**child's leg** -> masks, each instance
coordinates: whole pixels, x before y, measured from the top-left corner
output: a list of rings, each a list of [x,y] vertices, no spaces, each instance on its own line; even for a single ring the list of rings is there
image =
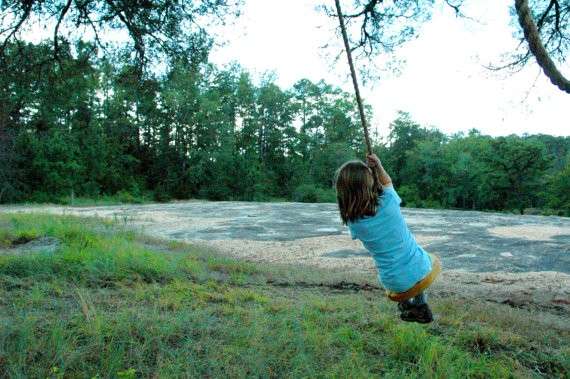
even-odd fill
[[[415,298],[410,299],[411,303],[415,305],[427,304],[427,295],[425,292],[421,292],[421,293],[414,297]]]
[[[399,303],[398,307],[401,312],[400,318],[405,321],[412,321],[422,323],[428,323],[432,321],[433,317],[432,313],[427,304],[427,296],[424,291],[415,297],[404,302]]]
[[[423,292],[412,298],[399,303],[398,307],[401,311],[407,309],[423,304],[427,304],[427,293]]]

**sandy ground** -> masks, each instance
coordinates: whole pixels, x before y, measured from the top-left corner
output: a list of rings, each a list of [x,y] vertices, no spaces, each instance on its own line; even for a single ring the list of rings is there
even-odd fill
[[[460,269],[449,269],[444,271],[432,289],[439,296],[453,295],[468,298],[476,298],[499,303],[504,303],[519,307],[544,307],[570,313],[570,274],[552,271],[513,273],[500,271],[490,272],[470,272]],[[278,242],[243,240],[201,240],[196,242],[211,247],[235,257],[257,262],[300,264],[350,273],[377,273],[373,260],[366,253],[350,252],[361,248],[360,242],[350,240],[347,236],[329,236],[302,239],[294,241]],[[427,244],[431,238],[417,237],[419,244]],[[331,256],[330,249],[346,253]]]
[[[522,216],[474,212],[404,209],[404,215],[418,242],[426,249],[442,257],[444,272],[431,290],[437,296],[452,294],[469,298],[476,298],[523,307],[537,307],[570,314],[570,219],[554,217]],[[349,273],[376,274],[373,262],[359,242],[350,239],[345,228],[339,222],[335,204],[212,202],[193,201],[164,204],[75,208],[50,206],[38,207],[2,207],[0,212],[40,212],[113,218],[141,229],[150,236],[195,243],[210,247],[230,256],[257,262],[280,263],[311,266]]]
[[[490,234],[500,237],[512,238],[514,236],[531,241],[548,241],[553,239],[553,237],[563,236],[568,234],[568,229],[564,227],[532,225],[529,226],[524,225],[512,226],[495,227],[488,229]]]

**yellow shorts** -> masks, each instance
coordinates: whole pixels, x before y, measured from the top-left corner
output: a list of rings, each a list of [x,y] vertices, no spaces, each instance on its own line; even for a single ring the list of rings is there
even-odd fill
[[[429,254],[432,264],[432,269],[428,275],[421,280],[416,283],[413,287],[408,290],[404,292],[399,293],[390,291],[386,291],[388,298],[393,301],[400,302],[407,300],[414,297],[422,292],[430,286],[440,274],[442,269],[441,262],[439,258],[435,255]]]

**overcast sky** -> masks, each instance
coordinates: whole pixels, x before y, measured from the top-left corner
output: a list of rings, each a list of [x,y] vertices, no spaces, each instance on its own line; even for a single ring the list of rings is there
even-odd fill
[[[384,136],[398,109],[408,111],[420,124],[436,126],[447,134],[477,128],[486,134],[495,135],[545,133],[555,135],[570,135],[570,123],[567,115],[570,104],[570,96],[553,87],[535,65],[513,76],[493,73],[483,68],[484,64],[501,62],[501,54],[511,51],[518,43],[512,36],[514,27],[509,16],[509,0],[476,0],[464,11],[479,22],[457,19],[449,7],[436,7],[432,20],[423,26],[418,38],[399,50],[398,57],[407,60],[400,75],[386,74],[377,82],[367,84],[364,90],[365,102],[373,106],[375,117],[372,124]],[[303,77],[317,82],[321,78],[352,92],[345,56],[335,66],[331,66],[330,50],[322,49],[323,45],[334,42],[339,50],[340,44],[333,31],[335,24],[314,9],[314,0],[246,0],[243,13],[237,22],[222,31],[228,43],[214,51],[210,58],[216,63],[221,64],[237,61],[256,76],[268,71],[276,72],[278,84],[287,88]],[[570,71],[566,65],[562,70],[567,76]]]

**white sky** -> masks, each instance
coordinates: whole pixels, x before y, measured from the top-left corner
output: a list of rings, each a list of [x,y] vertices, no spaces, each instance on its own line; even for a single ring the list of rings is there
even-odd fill
[[[456,18],[450,7],[437,6],[431,21],[422,28],[418,38],[399,50],[398,57],[407,60],[400,76],[389,74],[376,83],[368,83],[363,90],[365,102],[373,106],[375,117],[372,124],[383,135],[387,134],[389,122],[394,119],[398,110],[408,111],[422,125],[432,125],[447,133],[477,128],[486,134],[495,135],[544,133],[554,135],[570,135],[570,123],[566,114],[570,105],[570,97],[552,85],[534,64],[520,73],[510,76],[490,72],[482,66],[490,63],[501,64],[501,54],[511,51],[516,46],[509,11],[510,0],[467,0],[466,13],[479,22]],[[322,79],[352,92],[352,86],[348,76],[348,67],[345,56],[333,68],[331,55],[340,51],[341,45],[333,31],[336,21],[328,19],[314,9],[315,2],[308,0],[245,0],[245,6],[239,20],[221,31],[229,43],[213,52],[210,60],[221,65],[235,60],[253,74],[259,75],[272,70],[278,75],[277,83],[286,89],[303,77],[315,81]],[[323,50],[322,45],[336,43],[335,49]],[[560,68],[567,76],[570,72],[567,65]]]

